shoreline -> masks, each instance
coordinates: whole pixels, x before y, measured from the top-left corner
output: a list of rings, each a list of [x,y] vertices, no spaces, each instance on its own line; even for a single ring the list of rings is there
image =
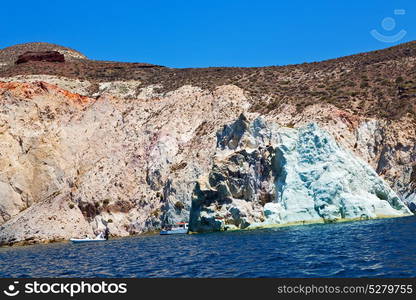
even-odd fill
[[[319,224],[323,225],[328,224],[328,225],[340,223],[344,223],[360,221],[365,221],[385,219],[392,219],[397,218],[412,217],[416,215],[412,214],[410,215],[403,215],[397,216],[381,215],[374,218],[348,218],[340,219],[336,221],[332,222],[326,222],[322,219],[317,220],[303,221],[293,222],[281,224],[268,224],[249,227],[242,229],[231,229],[218,231],[196,232],[188,232],[189,235],[205,234],[214,233],[221,233],[245,231],[252,231],[265,229],[280,228],[298,226]],[[1,245],[0,249],[9,248],[16,248],[40,245],[44,245],[64,243],[71,244],[70,240],[64,239],[53,239],[49,240],[45,240],[33,242],[33,240],[27,241],[21,241],[11,244],[5,245]],[[118,236],[112,237],[108,240],[116,240],[128,238],[142,237],[153,236],[159,235],[159,231],[153,231],[145,232],[144,233],[126,236]]]
[[[187,234],[200,234],[220,232],[222,233],[227,232],[247,231],[263,229],[278,228],[284,227],[299,226],[305,225],[322,224],[328,224],[328,225],[332,224],[352,222],[361,221],[375,220],[382,219],[392,219],[396,218],[411,217],[416,215],[414,214],[407,215],[380,215],[376,217],[372,218],[345,218],[330,222],[326,222],[322,219],[316,220],[302,221],[292,222],[280,224],[269,224],[249,226],[249,227],[242,229],[239,228],[235,229],[229,229],[217,231],[197,232],[190,232]]]

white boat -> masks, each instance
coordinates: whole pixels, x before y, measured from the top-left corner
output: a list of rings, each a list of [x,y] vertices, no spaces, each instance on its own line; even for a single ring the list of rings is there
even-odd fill
[[[69,240],[73,243],[78,243],[95,242],[99,242],[106,241],[106,239],[104,237],[103,233],[102,233],[93,238],[81,238],[83,239],[72,238]]]
[[[183,234],[187,234],[188,232],[188,223],[182,222],[175,224],[175,226],[166,228],[161,230],[160,233],[160,235],[164,235]]]

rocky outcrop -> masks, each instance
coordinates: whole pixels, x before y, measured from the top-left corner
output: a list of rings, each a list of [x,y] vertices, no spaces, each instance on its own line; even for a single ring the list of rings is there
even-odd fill
[[[75,236],[82,237],[95,237],[92,229],[90,225],[86,220],[78,207],[70,203],[70,200],[66,198],[68,194],[64,193],[60,194],[58,193],[40,202],[36,203],[2,226],[0,226],[0,245],[27,244],[41,243],[67,240]]]
[[[23,54],[18,56],[18,58],[15,63],[18,64],[26,63],[32,61],[56,62],[65,62],[65,60],[64,55],[56,51],[46,51],[42,52],[26,52]]]
[[[274,124],[267,125],[260,117],[250,123],[245,116],[241,115],[238,120],[218,133],[217,150],[212,170],[198,181],[193,198],[190,219],[190,230],[200,232],[251,228],[284,224],[299,224],[315,222],[333,222],[350,219],[364,219],[382,217],[404,216],[412,214],[398,196],[376,173],[368,164],[358,159],[349,152],[337,145],[333,138],[313,123],[297,129],[279,127]]]
[[[186,86],[160,99],[147,90],[147,97],[129,101],[106,94],[95,99],[74,94],[49,84],[40,82],[32,83],[0,83],[1,106],[0,121],[1,166],[0,181],[3,187],[0,202],[3,227],[0,231],[0,243],[18,242],[30,237],[31,231],[24,238],[20,233],[17,220],[23,213],[32,214],[28,209],[51,198],[58,193],[67,201],[67,205],[79,210],[92,231],[97,233],[107,225],[114,236],[125,236],[159,229],[165,223],[188,221],[192,193],[196,178],[208,169],[215,146],[215,132],[225,123],[229,123],[248,107],[244,102],[244,95],[241,90],[232,86],[219,87],[213,94],[194,87]],[[72,221],[60,219],[64,224]]]
[[[41,42],[35,42],[31,43],[18,44],[8,47],[4,48],[0,50],[0,72],[7,69],[11,67],[16,67],[15,63],[19,56],[27,52],[38,52],[55,51],[60,53],[64,55],[66,62],[84,60],[84,62],[88,58],[81,53],[73,49],[59,45]],[[42,72],[39,74],[43,74]]]

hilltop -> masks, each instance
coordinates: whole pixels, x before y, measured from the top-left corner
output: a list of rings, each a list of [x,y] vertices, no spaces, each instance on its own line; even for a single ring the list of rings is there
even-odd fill
[[[295,65],[245,68],[220,67],[175,69],[144,63],[126,63],[90,60],[78,51],[68,48],[46,43],[32,43],[13,46],[0,50],[0,64],[4,64],[0,71],[0,77],[13,77],[19,75],[49,75],[88,81],[95,87],[89,90],[90,96],[97,92],[96,86],[101,82],[130,81],[139,81],[138,89],[150,85],[160,85],[159,92],[166,93],[185,85],[190,85],[212,90],[221,85],[233,84],[245,90],[253,103],[252,111],[264,113],[279,109],[282,104],[289,102],[295,104],[299,112],[309,105],[317,103],[329,103],[358,115],[391,119],[398,118],[409,113],[414,115],[416,110],[416,69],[415,65],[416,51],[416,41],[385,49],[320,62]],[[62,51],[68,59],[63,66],[55,63],[43,62],[34,62],[18,65],[12,63],[19,55],[26,51],[48,51],[50,50]]]

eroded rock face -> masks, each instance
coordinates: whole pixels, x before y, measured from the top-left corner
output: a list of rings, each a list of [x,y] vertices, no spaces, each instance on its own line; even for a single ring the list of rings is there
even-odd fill
[[[78,210],[91,230],[96,233],[108,226],[113,236],[124,236],[157,230],[165,223],[188,221],[192,193],[196,179],[209,168],[215,146],[215,132],[225,123],[229,123],[247,108],[242,91],[232,86],[219,87],[215,93],[209,93],[197,88],[186,86],[160,99],[147,92],[148,97],[132,100],[119,99],[107,94],[96,98],[84,97],[45,83],[10,83],[0,83],[0,143],[1,147],[0,166],[0,184],[3,188],[0,194],[1,223],[6,222],[0,232],[0,240],[4,243],[19,242],[30,237],[33,231],[24,231],[28,235],[21,235],[20,230],[28,218],[19,218],[24,213],[28,216],[35,213],[28,209],[60,194],[65,196],[66,206]],[[61,222],[70,224],[71,220],[62,215]],[[62,234],[60,238],[67,238],[68,234]],[[47,206],[38,206],[43,209],[47,210]]]
[[[65,62],[65,60],[64,55],[60,53],[57,51],[46,51],[42,52],[27,52],[23,54],[18,56],[18,58],[15,63],[17,64],[26,63],[31,61],[35,61],[56,62]]]
[[[248,228],[293,223],[322,222],[333,222],[345,219],[364,219],[382,217],[404,216],[412,214],[398,196],[377,174],[370,166],[339,146],[332,137],[313,123],[297,129],[279,127],[274,124],[267,125],[260,117],[251,123],[242,114],[237,121],[230,126],[226,126],[218,134],[217,150],[212,170],[197,183],[192,204],[190,219],[190,230],[200,232]]]
[[[252,104],[242,89],[232,85],[219,86],[211,91],[188,85],[167,93],[161,92],[158,85],[139,87],[137,81],[125,82],[100,83],[93,97],[85,96],[93,82],[54,76],[39,75],[8,78],[8,82],[0,82],[0,226],[0,244],[43,242],[79,236],[85,233],[97,233],[108,226],[112,236],[124,236],[159,230],[163,225],[189,220],[193,194],[197,180],[202,191],[222,197],[225,208],[235,215],[226,225],[241,228],[257,223],[263,224],[275,209],[273,200],[280,194],[274,183],[276,168],[273,163],[284,132],[283,127],[302,128],[313,122],[330,134],[341,145],[369,164],[393,189],[402,200],[411,202],[415,194],[413,166],[415,161],[415,128],[410,119],[401,119],[394,122],[361,118],[327,104],[310,106],[299,114],[294,106],[288,105],[281,110],[264,115],[256,121],[259,113],[248,113]],[[53,231],[47,228],[58,225],[48,219],[53,212],[65,229]],[[79,220],[77,230],[66,232],[76,216]],[[296,141],[298,130],[287,128],[287,134]],[[226,206],[230,198],[234,204],[239,203],[236,209]],[[231,126],[242,112],[246,116]],[[202,180],[212,172],[211,181]],[[32,239],[37,230],[43,233]],[[28,223],[31,218],[42,221]],[[213,212],[222,210],[212,206]],[[54,199],[66,208],[56,205]]]

